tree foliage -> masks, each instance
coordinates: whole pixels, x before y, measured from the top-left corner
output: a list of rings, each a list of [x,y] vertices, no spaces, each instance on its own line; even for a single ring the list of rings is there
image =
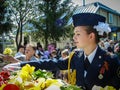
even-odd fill
[[[4,33],[7,33],[11,30],[12,22],[10,18],[10,11],[7,3],[6,0],[0,0],[0,34],[2,37],[2,39],[1,38],[0,42],[2,41],[2,43],[0,43],[0,47],[1,48],[0,51],[2,53],[4,49]]]
[[[8,7],[8,5],[6,1],[7,0],[0,0],[0,34],[1,34],[5,32],[7,32],[11,30],[12,22],[10,18],[10,11]]]
[[[33,35],[35,39],[40,39],[40,37],[43,41],[44,39],[45,45],[46,47],[47,45],[49,40],[50,41],[54,42],[60,40],[61,37],[65,37],[69,35],[68,32],[70,31],[70,27],[67,26],[67,23],[70,18],[72,15],[75,8],[74,9],[72,2],[71,4],[71,0],[41,0],[41,2],[35,6],[39,7],[38,8],[37,15],[37,17],[31,20],[30,23],[32,23],[37,30],[35,33],[32,33],[32,37]]]
[[[38,0],[8,0],[7,2],[9,3],[9,7],[12,13],[12,19],[14,22],[15,27],[17,28],[16,31],[17,32],[16,37],[16,46],[18,47],[20,44],[21,46],[23,34],[24,25],[28,22],[28,20],[33,18],[34,16],[34,10],[36,3]]]

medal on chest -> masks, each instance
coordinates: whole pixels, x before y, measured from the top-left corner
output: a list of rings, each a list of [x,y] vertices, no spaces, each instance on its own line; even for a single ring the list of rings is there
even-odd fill
[[[103,79],[104,76],[103,76],[106,70],[107,72],[108,70],[108,62],[104,61],[104,63],[100,70],[98,77],[99,79]]]
[[[98,78],[101,79],[103,79],[103,75],[101,74],[99,74]]]

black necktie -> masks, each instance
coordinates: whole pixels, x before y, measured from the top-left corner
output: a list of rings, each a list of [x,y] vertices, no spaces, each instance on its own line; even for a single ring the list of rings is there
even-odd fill
[[[87,57],[86,58],[84,61],[84,67],[86,71],[87,71],[90,64],[90,63]]]

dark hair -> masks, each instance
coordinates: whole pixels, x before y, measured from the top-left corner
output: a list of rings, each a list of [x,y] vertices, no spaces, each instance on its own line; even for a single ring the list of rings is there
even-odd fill
[[[102,35],[98,35],[98,31],[97,30],[92,27],[94,26],[85,26],[88,28],[86,30],[87,34],[94,33],[95,35],[95,42],[98,43],[100,42],[100,38],[104,38],[108,36],[107,35],[104,31],[103,36]]]
[[[113,49],[110,47],[107,48],[108,52],[113,52]]]
[[[25,46],[21,45],[18,47],[18,49],[23,48],[25,49]]]
[[[38,41],[37,46],[37,50],[39,46],[41,49],[42,47],[42,46]]]
[[[54,50],[50,53],[56,55],[58,53],[56,52],[58,51]]]

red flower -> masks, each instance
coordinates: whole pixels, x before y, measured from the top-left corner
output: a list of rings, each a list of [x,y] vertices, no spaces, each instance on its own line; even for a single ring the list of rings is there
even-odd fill
[[[7,84],[7,81],[5,80],[8,80],[10,75],[10,72],[8,71],[1,71],[0,74],[0,86],[3,84]]]
[[[20,90],[20,89],[17,85],[13,84],[7,84],[4,88],[4,90]]]
[[[1,73],[0,71],[0,75],[5,79],[3,80],[8,80],[10,75],[10,72],[8,71],[2,71]]]

